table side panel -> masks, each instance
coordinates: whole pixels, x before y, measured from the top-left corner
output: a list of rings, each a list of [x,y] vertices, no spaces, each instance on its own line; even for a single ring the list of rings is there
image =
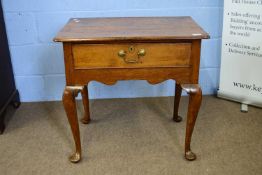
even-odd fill
[[[201,47],[201,40],[193,40],[192,43],[192,48],[190,62],[191,60],[190,65],[192,65],[191,79],[191,83],[194,84],[198,84],[199,78],[200,61]]]
[[[69,85],[73,85],[74,71],[74,66],[72,50],[72,45],[69,41],[69,44],[68,42],[64,42],[63,44],[64,56],[65,74],[66,80],[66,84]]]

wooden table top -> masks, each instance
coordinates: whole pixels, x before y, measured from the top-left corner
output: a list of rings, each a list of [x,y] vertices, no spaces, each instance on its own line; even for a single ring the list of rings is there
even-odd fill
[[[142,40],[151,41],[165,40],[188,39],[209,39],[209,34],[204,31],[191,17],[119,17],[117,18],[78,18],[70,19],[69,21],[61,31],[57,35],[54,39],[54,41],[59,42],[78,42],[111,41],[121,41],[125,40],[134,41],[144,41]]]

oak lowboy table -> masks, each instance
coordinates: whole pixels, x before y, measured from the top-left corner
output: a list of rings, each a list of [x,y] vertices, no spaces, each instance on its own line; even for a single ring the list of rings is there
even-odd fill
[[[66,86],[63,95],[63,103],[73,135],[76,149],[74,153],[70,158],[70,162],[78,162],[81,158],[81,145],[75,98],[79,92],[82,94],[82,98],[85,111],[84,117],[80,120],[86,125],[90,120],[87,84],[91,81],[98,81],[108,85],[114,84],[119,80],[146,80],[153,85],[164,81],[170,79],[176,80],[175,98],[173,120],[179,123],[182,119],[178,114],[179,103],[182,89],[186,91],[189,95],[189,103],[187,117],[185,144],[185,157],[188,161],[196,159],[196,155],[191,151],[190,144],[193,130],[200,106],[202,95],[200,86],[198,84],[201,42],[202,39],[208,39],[210,36],[189,17],[130,17],[128,18],[87,18],[71,19],[53,40],[57,42],[63,42],[66,79]]]

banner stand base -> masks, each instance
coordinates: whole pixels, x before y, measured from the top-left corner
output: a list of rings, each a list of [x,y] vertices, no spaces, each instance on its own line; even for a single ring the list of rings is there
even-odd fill
[[[235,93],[224,91],[220,89],[218,89],[217,93],[217,97],[220,98],[227,100],[233,101],[241,103],[241,110],[242,112],[246,112],[248,111],[248,107],[249,105],[254,106],[261,108],[262,108],[262,103],[261,99],[257,98],[253,98],[251,101],[248,96],[242,95],[237,94]]]
[[[248,112],[248,105],[243,103],[241,105],[241,112],[246,113]]]

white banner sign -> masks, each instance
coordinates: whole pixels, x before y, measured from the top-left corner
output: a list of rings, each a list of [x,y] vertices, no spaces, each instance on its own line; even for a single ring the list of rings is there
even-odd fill
[[[220,97],[237,101],[246,104],[250,104],[262,107],[262,0],[224,0],[224,18],[222,42],[222,55],[221,62],[220,85],[218,95]]]

